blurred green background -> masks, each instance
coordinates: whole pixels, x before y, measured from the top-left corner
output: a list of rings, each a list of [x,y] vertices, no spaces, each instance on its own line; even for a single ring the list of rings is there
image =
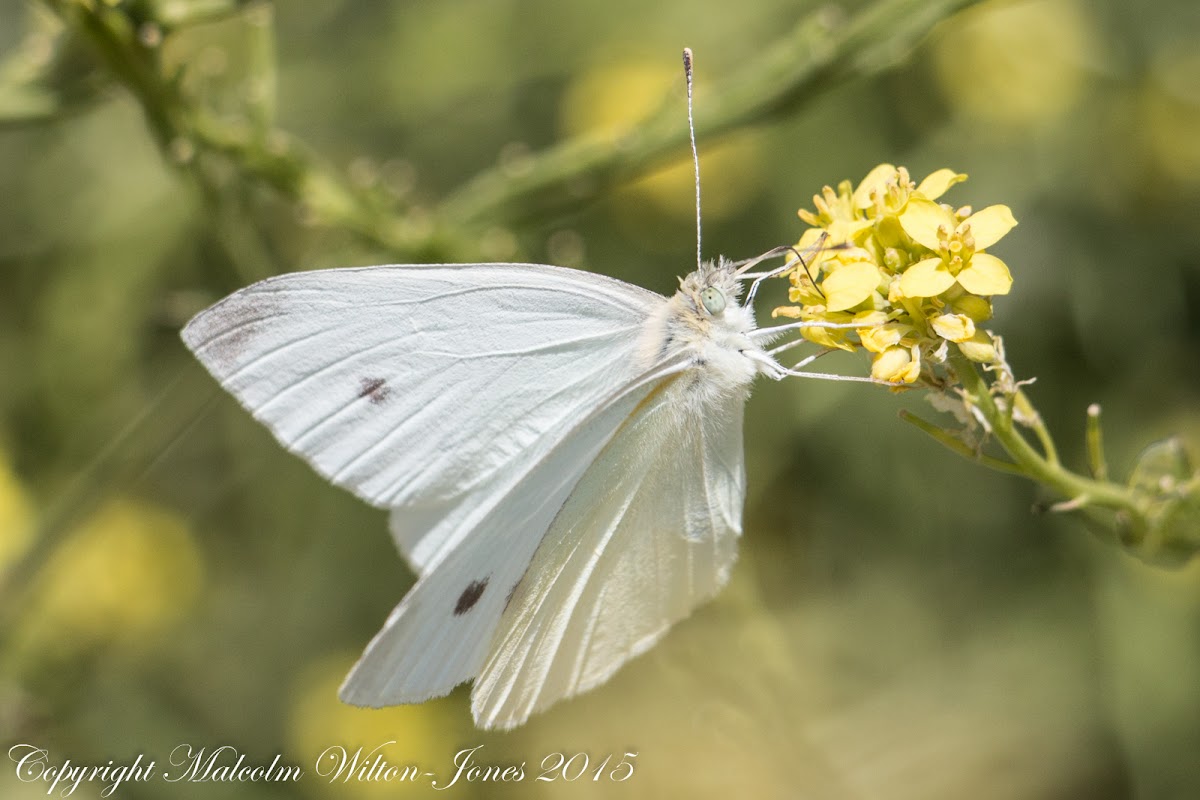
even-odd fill
[[[459,796],[931,798],[1187,798],[1200,796],[1200,570],[1156,571],[1096,542],[1074,520],[1031,511],[1044,499],[1033,486],[967,465],[896,418],[900,406],[934,416],[919,396],[811,381],[759,386],[747,409],[747,531],[731,586],[599,690],[556,707],[510,735],[472,729],[466,688],[426,705],[370,713],[338,704],[336,686],[412,580],[386,533],[386,516],[325,483],[218,391],[176,335],[189,314],[253,279],[282,271],[425,258],[527,259],[587,268],[668,293],[695,258],[691,176],[683,146],[672,164],[616,187],[566,181],[567,204],[442,230],[437,204],[490,166],[519,179],[545,148],[576,137],[609,137],[666,103],[683,124],[680,47],[697,52],[697,120],[722,111],[705,93],[818,9],[813,4],[506,0],[254,4],[228,14],[219,1],[119,5],[178,17],[217,9],[209,19],[136,32],[179,80],[179,96],[229,125],[261,132],[264,152],[290,152],[296,141],[383,216],[384,241],[338,221],[338,205],[301,204],[239,171],[238,161],[169,141],[165,157],[135,97],[37,3],[0,2],[0,321],[0,743],[33,742],[80,764],[145,756],[164,762],[174,745],[233,746],[264,765],[278,752],[310,773],[299,784],[122,785],[117,797],[390,797],[430,790],[364,782],[330,785],[311,773],[324,747],[388,742],[390,759],[449,774],[454,752],[483,743],[482,762],[527,765],[523,784],[454,786]],[[1175,433],[1200,442],[1200,18],[1195,0],[1037,0],[974,5],[871,79],[829,82],[797,111],[701,143],[706,254],[744,258],[800,237],[796,213],[822,185],[859,179],[880,161],[906,165],[918,178],[945,165],[972,176],[945,199],[958,205],[1009,204],[1021,224],[997,249],[1016,279],[993,324],[1072,465],[1080,466],[1085,407],[1103,404],[1111,467],[1120,474],[1147,442]],[[531,780],[545,754],[638,752],[636,774],[625,784]],[[45,797],[45,785],[20,783],[4,761],[0,796]],[[820,10],[822,25],[854,17],[862,4]],[[768,289],[759,313],[784,300],[781,286]],[[99,783],[72,796],[99,797]]]

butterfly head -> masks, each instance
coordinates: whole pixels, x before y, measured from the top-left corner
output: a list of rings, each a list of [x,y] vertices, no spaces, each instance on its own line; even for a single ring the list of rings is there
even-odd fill
[[[706,376],[701,386],[709,385],[721,391],[748,385],[757,371],[755,363],[744,355],[747,350],[760,348],[749,335],[756,327],[752,311],[740,305],[741,282],[734,265],[724,259],[704,264],[681,280],[678,291],[671,297],[665,298],[660,310],[649,319],[643,334],[643,351],[649,364],[680,354],[687,354],[696,370]]]
[[[699,323],[719,324],[723,321],[742,329],[748,319],[753,327],[753,320],[738,303],[741,293],[741,284],[734,265],[722,258],[715,262],[706,262],[696,270],[680,280],[680,288],[675,297],[681,306],[691,312]]]

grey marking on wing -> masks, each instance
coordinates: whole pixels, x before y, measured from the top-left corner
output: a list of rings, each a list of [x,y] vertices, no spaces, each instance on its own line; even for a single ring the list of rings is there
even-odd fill
[[[358,398],[367,398],[373,405],[379,405],[385,402],[391,394],[391,390],[384,378],[362,378],[360,384],[360,390],[358,394]]]
[[[506,611],[512,600],[518,587],[520,586],[521,580],[519,580],[513,584],[506,597],[504,611]]]

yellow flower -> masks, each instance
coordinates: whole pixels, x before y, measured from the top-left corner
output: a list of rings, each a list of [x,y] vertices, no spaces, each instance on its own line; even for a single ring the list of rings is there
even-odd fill
[[[979,363],[990,363],[995,360],[997,354],[995,346],[988,332],[983,330],[977,330],[969,340],[958,343],[959,350],[968,358]]]
[[[871,375],[877,380],[908,384],[915,382],[919,376],[921,371],[920,354],[918,346],[914,345],[910,348],[899,346],[889,347],[876,356],[872,364]]]
[[[900,289],[904,296],[914,298],[933,297],[947,291],[957,283],[972,294],[987,296],[1008,293],[1013,282],[1007,266],[999,259],[982,251],[996,242],[1017,224],[1009,208],[1002,205],[993,205],[969,216],[960,222],[948,208],[928,200],[913,198],[900,217],[900,225],[915,242],[937,254],[909,266],[901,276]]]
[[[963,173],[959,173],[947,168],[942,168],[927,176],[917,187],[914,193],[927,200],[935,200],[939,198],[955,184],[965,181],[968,176]]]
[[[842,181],[835,192],[830,186],[825,186],[820,194],[812,197],[816,213],[802,209],[798,211],[798,217],[818,231],[811,241],[806,242],[802,237],[799,247],[801,251],[815,243],[823,231],[830,237],[830,244],[840,244],[853,241],[858,233],[871,227],[871,222],[861,216],[855,206],[854,194],[849,181]]]
[[[880,164],[868,174],[854,191],[853,198],[855,207],[866,211],[868,215],[878,218],[889,214],[898,215],[903,211],[910,199],[915,197],[930,200],[938,200],[952,185],[966,180],[967,176],[949,169],[940,169],[928,176],[918,185],[914,183],[905,167],[896,167],[890,164]]]
[[[854,208],[864,210],[873,209],[888,204],[889,199],[893,206],[903,204],[914,187],[905,168],[900,168],[884,163],[872,169],[856,188],[853,194]]]
[[[880,355],[890,348],[900,344],[915,331],[912,325],[893,321],[867,328],[858,329],[857,332],[864,349]]]
[[[988,321],[992,316],[992,306],[990,301],[985,298],[963,292],[959,297],[950,300],[950,308],[956,313],[964,315],[977,324]]]
[[[814,197],[814,211],[800,210],[799,217],[812,226],[801,235],[797,248],[806,262],[788,272],[790,305],[775,309],[774,315],[819,323],[853,324],[855,329],[803,328],[800,335],[824,347],[855,351],[859,346],[874,354],[871,373],[876,379],[900,385],[926,380],[931,386],[944,387],[948,378],[946,362],[951,342],[974,361],[989,363],[1001,357],[989,333],[979,327],[992,317],[991,296],[1006,294],[1013,283],[1006,264],[986,251],[1017,224],[1008,206],[992,205],[974,214],[968,206],[957,210],[937,202],[948,190],[968,176],[950,169],[938,169],[917,183],[904,167],[882,164],[871,170],[856,187],[846,180]]]
[[[873,295],[883,278],[878,267],[870,261],[855,261],[848,264],[842,264],[831,270],[821,285],[821,289],[825,296],[827,310],[833,312],[847,310],[862,303]]]
[[[970,317],[959,314],[943,314],[933,317],[930,321],[930,326],[938,336],[952,342],[963,342],[972,339],[976,332],[974,321]]]

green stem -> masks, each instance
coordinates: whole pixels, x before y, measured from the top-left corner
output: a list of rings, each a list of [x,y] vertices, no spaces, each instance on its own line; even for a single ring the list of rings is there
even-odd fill
[[[139,42],[131,20],[121,9],[79,0],[42,0],[90,42],[101,63],[137,98],[166,157],[204,181],[204,175],[179,153],[214,151],[226,157],[245,181],[267,185],[313,215],[317,222],[353,232],[384,251],[410,256],[468,254],[480,227],[546,217],[582,200],[578,187],[586,185],[588,198],[686,152],[687,130],[678,97],[669,97],[658,113],[620,140],[576,139],[533,156],[527,169],[517,176],[498,168],[485,170],[452,193],[435,211],[431,226],[372,191],[360,190],[282,131],[256,132],[251,125],[216,118],[178,92],[178,85],[162,74],[152,51]],[[878,0],[844,21],[826,10],[816,13],[747,60],[744,68],[705,94],[696,129],[699,137],[713,137],[780,117],[849,82],[894,67],[942,20],[979,0]],[[173,4],[150,4],[158,24],[170,32],[202,19],[240,13],[245,5],[231,0],[201,0],[193,12],[183,13]]]
[[[813,14],[746,62],[743,68],[700,97],[695,129],[698,138],[712,138],[793,112],[846,83],[880,72],[902,60],[940,21],[979,0],[879,0],[844,22],[831,21],[828,9]],[[681,157],[687,152],[688,132],[679,99],[674,94],[662,102],[659,111],[630,134],[615,140],[587,139],[569,141],[535,156],[528,169],[515,176],[498,167],[482,172],[451,195],[437,211],[446,224],[471,225],[494,221],[519,222],[579,202],[578,186],[587,185],[591,195],[637,175],[670,158]]]
[[[958,380],[970,396],[973,403],[990,425],[992,435],[1022,470],[1025,476],[1045,485],[1066,498],[1082,500],[1084,505],[1111,509],[1129,514],[1133,518],[1144,521],[1144,513],[1130,489],[1105,481],[1090,479],[1073,473],[1038,453],[1015,427],[1010,413],[998,407],[987,383],[970,360],[954,347],[950,356],[950,362]]]
[[[43,17],[31,20],[23,41],[0,61],[0,127],[28,127],[60,118],[69,113],[83,111],[102,96],[102,89],[111,82],[111,77],[99,66],[80,37]]]
[[[1055,443],[1041,416],[1032,404],[1023,390],[1018,389],[1013,398],[1014,407],[1021,409],[1031,421],[1029,424],[1041,444],[1045,458],[1051,465],[1059,465],[1060,461]]]
[[[1093,477],[1099,480],[1107,480],[1108,470],[1104,450],[1102,432],[1100,423],[1101,407],[1097,404],[1092,404],[1087,410],[1086,437],[1086,445],[1089,462],[1089,467]]]
[[[414,253],[437,246],[432,233],[404,224],[400,210],[384,201],[380,193],[358,189],[293,138],[278,130],[265,131],[261,110],[256,119],[243,122],[219,119],[179,94],[177,83],[161,72],[153,49],[140,44],[130,18],[117,8],[71,0],[45,0],[70,29],[79,32],[90,45],[95,56],[141,105],[148,126],[164,155],[172,164],[184,168],[200,185],[209,180],[201,165],[205,153],[219,154],[236,168],[245,182],[264,184],[295,203],[321,224],[350,231],[384,251]],[[268,26],[269,18],[257,22]]]

